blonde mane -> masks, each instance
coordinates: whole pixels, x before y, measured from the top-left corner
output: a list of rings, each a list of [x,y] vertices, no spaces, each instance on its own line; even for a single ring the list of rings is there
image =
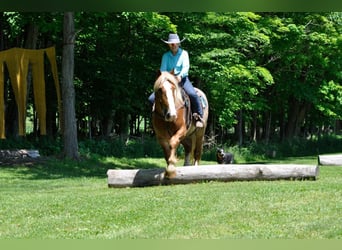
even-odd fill
[[[175,102],[179,103],[180,102],[182,103],[183,101],[181,93],[181,89],[175,76],[172,74],[168,72],[161,72],[161,74],[155,82],[154,87],[154,92],[156,92],[161,86],[164,82],[164,81],[168,81],[169,82],[175,86]]]

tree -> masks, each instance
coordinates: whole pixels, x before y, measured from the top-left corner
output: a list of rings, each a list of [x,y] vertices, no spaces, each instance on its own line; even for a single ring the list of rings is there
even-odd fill
[[[74,14],[71,12],[64,12],[63,35],[63,39],[64,43],[63,46],[62,69],[62,89],[63,111],[63,129],[64,151],[64,155],[69,158],[74,159],[78,159],[79,157],[78,149],[77,130],[76,126],[75,105],[75,98],[74,81],[73,83],[74,75],[74,44],[75,40],[74,19]]]
[[[331,118],[340,119],[341,109],[341,91],[339,85],[341,78],[340,70],[341,68],[341,36],[338,30],[340,25],[330,18],[328,13],[278,13],[276,14],[266,14],[264,18],[264,25],[268,27],[272,43],[268,54],[269,60],[268,66],[272,73],[276,83],[273,93],[269,100],[274,108],[272,112],[276,112],[278,123],[276,126],[280,126],[280,137],[283,139],[290,139],[301,134],[306,130],[313,130],[322,122],[327,122],[331,124]]]
[[[79,24],[82,28],[77,43],[80,45],[76,48],[75,61],[75,72],[78,79],[76,90],[79,102],[77,102],[79,127],[86,131],[86,125],[92,124],[88,132],[91,136],[108,137],[112,132],[115,125],[115,132],[122,138],[127,138],[129,131],[130,124],[135,123],[139,116],[149,117],[150,111],[147,101],[147,97],[152,90],[155,74],[159,67],[160,61],[160,55],[155,51],[162,51],[164,45],[160,39],[167,36],[169,30],[175,30],[167,16],[156,13],[126,12],[122,13],[80,13],[77,18]]]
[[[262,61],[259,59],[270,42],[268,36],[264,34],[258,26],[261,16],[251,12],[223,13],[209,13],[195,13],[191,15],[179,14],[172,14],[173,20],[176,20],[179,27],[183,27],[182,32],[186,35],[187,39],[183,46],[190,46],[191,66],[190,78],[198,77],[202,83],[200,87],[204,89],[208,96],[213,116],[212,120],[218,120],[219,127],[223,128],[227,130],[235,126],[236,139],[241,143],[243,142],[243,135],[245,131],[243,124],[245,120],[253,120],[252,114],[256,112],[264,112],[265,108],[268,108],[263,94],[267,86],[274,83],[272,75],[268,69],[262,65]],[[212,133],[216,134],[220,130],[216,130]]]
[[[166,37],[169,32],[176,32],[187,39],[181,45],[189,51],[191,63],[190,79],[207,94],[211,109],[208,127],[212,135],[218,135],[222,142],[241,143],[260,140],[290,139],[303,135],[308,131],[321,131],[325,128],[336,125],[338,131],[342,113],[341,66],[342,58],[341,13],[264,13],[242,12],[217,13],[209,12],[186,13],[128,12],[76,12],[73,21],[81,28],[78,37],[62,46],[60,17],[62,13],[31,13],[9,12],[0,14],[0,49],[15,47],[24,47],[32,29],[32,42],[40,48],[56,45],[58,63],[61,63],[62,48],[66,51],[75,42],[75,65],[74,80],[70,80],[73,90],[64,89],[70,96],[63,97],[65,105],[72,105],[68,100],[75,101],[76,120],[70,123],[77,123],[77,136],[106,137],[114,133],[125,139],[130,134],[139,133],[139,124],[143,119],[147,128],[151,109],[147,102],[147,97],[151,93],[156,71],[159,69],[161,54],[168,48],[159,40]],[[6,105],[7,119],[15,121],[10,102],[13,98],[7,87]],[[54,129],[56,120],[56,109],[51,101],[50,120]],[[47,95],[47,101],[53,100],[52,93]],[[70,126],[62,127],[69,130]],[[34,112],[28,116],[34,117]]]

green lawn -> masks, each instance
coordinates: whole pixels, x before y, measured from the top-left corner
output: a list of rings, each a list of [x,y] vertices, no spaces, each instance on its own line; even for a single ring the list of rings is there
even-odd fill
[[[125,159],[104,158],[95,160],[86,160],[77,164],[65,161],[50,160],[35,167],[8,167],[0,166],[0,239],[131,239],[135,238],[144,239],[268,239],[342,239],[342,167],[321,166],[318,181],[261,181],[221,183],[216,182],[182,185],[116,189],[107,187],[106,169],[110,168],[147,167],[156,167],[164,164],[161,159]],[[276,163],[291,163],[316,164],[317,160],[315,157],[285,159]],[[212,164],[212,162],[202,162],[202,164]]]

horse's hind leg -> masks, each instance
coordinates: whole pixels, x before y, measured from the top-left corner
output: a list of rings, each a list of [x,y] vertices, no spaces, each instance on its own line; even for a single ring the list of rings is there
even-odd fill
[[[184,166],[188,166],[192,165],[191,162],[192,159],[191,154],[191,140],[188,139],[190,138],[187,138],[182,141],[182,144],[184,148],[184,154],[185,152],[184,161]]]
[[[194,143],[194,153],[193,151],[194,159],[194,164],[195,166],[199,165],[199,163],[201,159],[203,148],[204,131],[202,128],[202,131],[197,131],[196,135],[196,139]]]

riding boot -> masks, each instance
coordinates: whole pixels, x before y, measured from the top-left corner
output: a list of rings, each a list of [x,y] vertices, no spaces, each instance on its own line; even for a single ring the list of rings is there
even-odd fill
[[[196,127],[201,128],[204,126],[202,118],[203,118],[203,112],[200,99],[191,82],[190,82],[188,77],[184,77],[181,82],[181,86],[183,87],[185,91],[189,96],[192,107],[194,113],[193,116],[198,118],[195,118],[196,123]]]
[[[197,97],[195,101],[194,99],[194,103],[196,104],[194,108],[195,108],[196,111],[194,113],[195,120],[196,122],[196,126],[197,128],[201,128],[204,127],[204,123],[202,117],[203,119],[203,111],[202,104],[200,100],[200,97],[196,95]]]
[[[194,113],[193,116],[195,120],[195,124],[196,128],[203,128],[204,126],[203,120],[201,116],[197,113]]]

